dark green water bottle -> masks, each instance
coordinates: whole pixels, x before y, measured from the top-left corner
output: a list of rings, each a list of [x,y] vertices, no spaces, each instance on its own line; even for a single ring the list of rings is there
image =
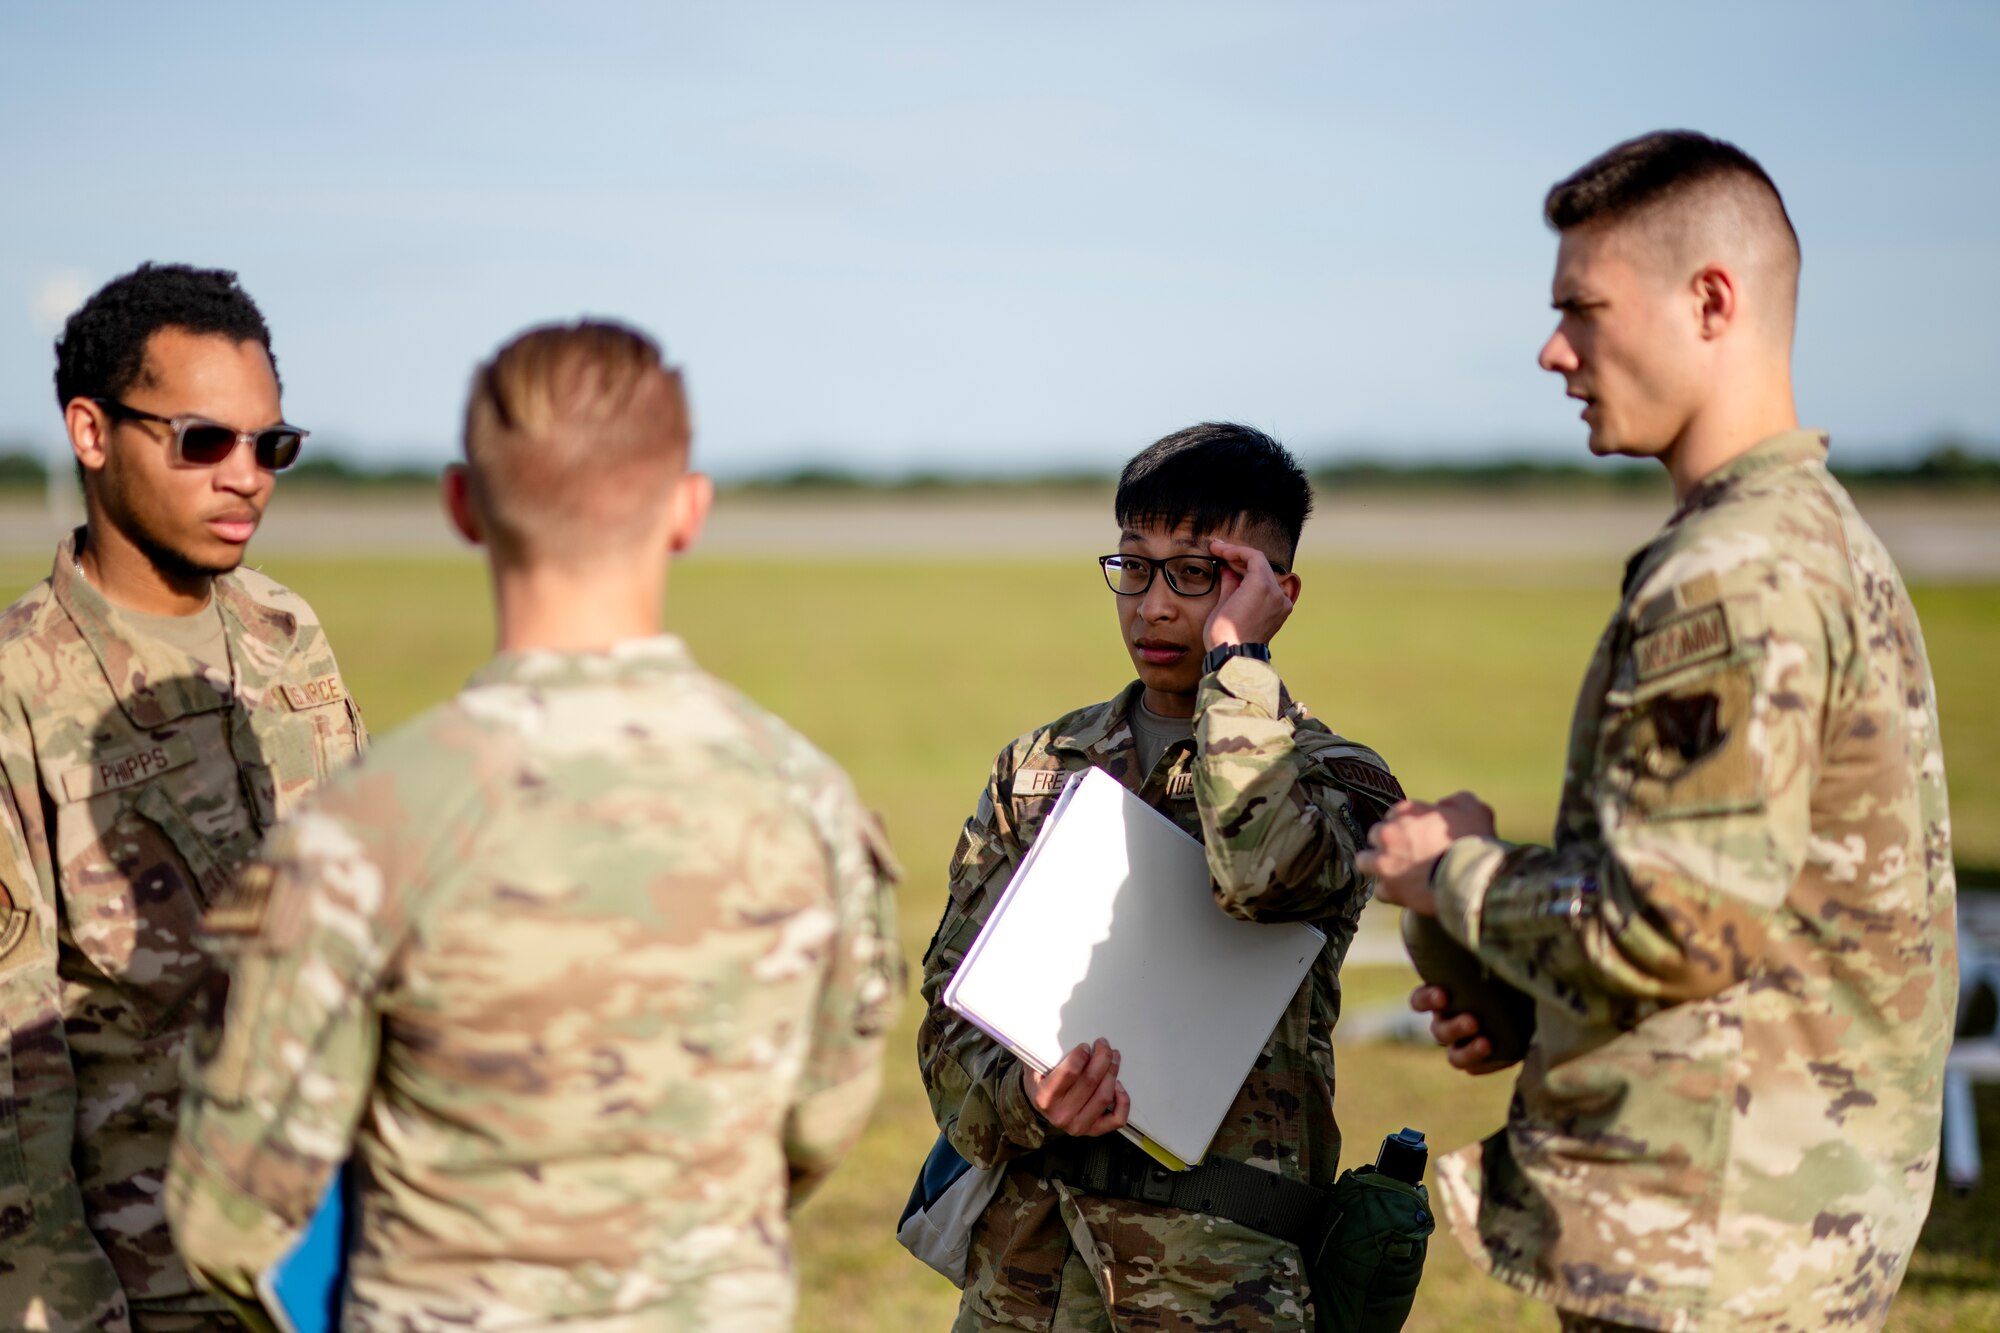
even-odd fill
[[[1385,1137],[1375,1163],[1344,1172],[1333,1188],[1328,1224],[1310,1269],[1317,1333],[1393,1333],[1403,1327],[1413,1304],[1434,1223],[1422,1178],[1429,1154],[1422,1132],[1409,1128]]]

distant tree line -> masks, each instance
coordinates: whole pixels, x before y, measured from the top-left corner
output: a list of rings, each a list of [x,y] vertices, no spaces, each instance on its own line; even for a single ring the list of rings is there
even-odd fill
[[[1466,460],[1363,458],[1317,464],[1308,469],[1317,488],[1334,493],[1357,490],[1439,491],[1552,490],[1634,493],[1658,489],[1661,474],[1652,464],[1634,460],[1579,460],[1513,456]],[[836,491],[899,493],[1000,489],[1018,491],[1098,491],[1115,482],[1113,473],[1082,469],[984,475],[923,471],[885,477],[829,466],[811,466],[762,474],[735,482],[734,489],[761,493],[810,493]],[[1939,441],[1913,461],[1843,464],[1836,451],[1833,471],[1844,480],[1859,485],[1939,489],[2000,490],[2000,451],[1952,439]],[[360,464],[333,453],[307,457],[285,475],[286,488],[376,491],[434,485],[439,470],[434,466],[376,466]],[[47,484],[46,464],[39,454],[27,448],[0,444],[0,490],[38,490]]]

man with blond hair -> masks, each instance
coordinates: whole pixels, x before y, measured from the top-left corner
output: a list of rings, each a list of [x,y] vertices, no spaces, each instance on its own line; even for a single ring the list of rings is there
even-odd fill
[[[465,421],[465,461],[445,476],[445,500],[456,527],[487,550],[498,611],[499,654],[457,697],[397,731],[270,842],[209,919],[210,944],[233,976],[227,1011],[196,1050],[167,1203],[188,1264],[219,1291],[251,1303],[258,1277],[288,1248],[343,1161],[354,1160],[345,1326],[366,1329],[785,1329],[794,1305],[787,1211],[832,1169],[861,1128],[876,1094],[881,1039],[900,997],[888,853],[843,773],[783,724],[701,671],[660,622],[670,558],[695,540],[713,496],[708,478],[687,469],[690,429],[681,379],[644,335],[607,322],[533,329],[507,345],[475,375]]]

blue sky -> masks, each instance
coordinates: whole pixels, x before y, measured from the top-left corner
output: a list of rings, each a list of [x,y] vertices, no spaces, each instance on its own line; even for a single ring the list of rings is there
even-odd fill
[[[1856,452],[1892,451],[1949,432],[2000,442],[2000,78],[2000,7],[1989,5],[1722,4],[716,5],[519,3],[180,7],[92,3],[0,6],[0,439],[56,444],[49,334],[77,295],[148,257],[235,267],[272,322],[291,415],[323,445],[369,460],[431,462],[451,450],[467,372],[504,337],[530,322],[588,312],[627,317],[657,334],[689,372],[703,462],[725,475],[811,462],[884,470],[1107,466],[1189,420],[1232,417],[1273,429],[1306,456],[1581,451],[1581,425],[1533,357],[1546,331],[1552,241],[1537,212],[1547,185],[1620,137],[1672,124],[1718,133],[1758,155],[1785,191],[1807,255],[1797,367],[1802,413]]]

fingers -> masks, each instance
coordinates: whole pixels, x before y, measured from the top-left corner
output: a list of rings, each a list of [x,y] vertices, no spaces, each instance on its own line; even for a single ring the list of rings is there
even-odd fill
[[[1476,1038],[1482,1040],[1481,1029],[1476,1016],[1468,1012],[1448,1015],[1437,1011],[1430,1021],[1430,1030],[1434,1039],[1442,1046],[1459,1046]]]
[[[1211,553],[1225,561],[1231,569],[1240,575],[1247,574],[1260,563],[1266,572],[1270,571],[1269,558],[1256,547],[1216,539],[1209,542]]]
[[[1457,1069],[1477,1074],[1489,1073],[1496,1071],[1477,1067],[1487,1064],[1492,1058],[1493,1053],[1490,1041],[1481,1035],[1447,1049],[1447,1062]]]
[[[1114,1109],[1123,1090],[1116,1077],[1120,1061],[1119,1053],[1103,1039],[1073,1049],[1044,1077],[1029,1085],[1032,1102],[1050,1124],[1065,1133],[1085,1135],[1104,1132],[1101,1123]]]
[[[1024,1082],[1037,1109],[1046,1116],[1049,1110],[1071,1087],[1086,1065],[1091,1051],[1089,1045],[1080,1045],[1069,1052],[1045,1074],[1038,1075],[1024,1065],[1022,1067]]]
[[[1074,1132],[1090,1137],[1113,1133],[1122,1128],[1129,1122],[1130,1098],[1122,1083],[1116,1083],[1113,1103],[1091,1126]]]
[[[1449,1001],[1448,993],[1442,987],[1434,985],[1423,985],[1412,991],[1410,998],[1411,1008],[1418,1012],[1437,1012],[1447,1008]]]

